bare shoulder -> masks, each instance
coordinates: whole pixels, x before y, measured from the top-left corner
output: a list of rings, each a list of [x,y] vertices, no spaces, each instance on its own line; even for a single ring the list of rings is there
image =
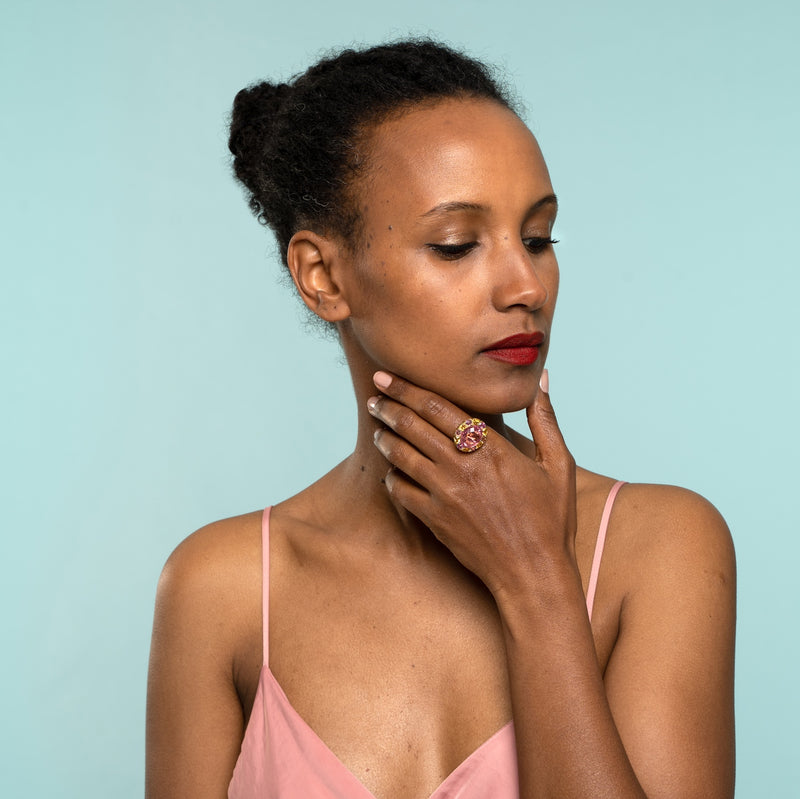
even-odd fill
[[[615,507],[615,535],[620,537],[629,558],[643,565],[648,564],[647,573],[652,574],[654,570],[675,572],[677,568],[686,572],[713,570],[721,580],[733,582],[735,574],[735,559],[732,538],[726,522],[712,503],[693,491],[675,486],[648,484],[628,484],[620,491]]]
[[[732,797],[734,766],[734,728],[733,693],[736,598],[735,556],[730,533],[722,516],[710,502],[690,490],[664,485],[630,484],[620,489],[609,529],[606,581],[618,621],[618,634],[604,674],[607,697],[625,748],[646,793],[668,784],[692,786],[687,796]]]
[[[735,615],[736,567],[732,538],[725,520],[712,503],[693,491],[669,485],[625,483],[617,494],[611,514],[598,593],[597,619],[605,621],[605,629],[615,631],[623,624],[639,617],[651,624],[653,615],[657,613],[664,622],[673,613],[680,618],[685,618],[687,603],[692,603],[694,612],[717,610],[731,626]],[[579,511],[582,503],[587,520],[586,526],[593,544],[601,512],[615,480],[580,469],[579,474]]]
[[[156,626],[165,614],[177,616],[189,629],[198,625],[206,628],[220,644],[229,643],[232,635],[241,634],[240,624],[245,624],[248,616],[252,615],[252,602],[247,600],[255,598],[257,606],[261,588],[261,512],[256,512],[214,522],[194,532],[180,543],[168,558],[159,579],[156,608]]]
[[[173,575],[192,576],[202,580],[213,580],[224,576],[226,570],[238,568],[251,557],[254,551],[260,551],[261,539],[261,510],[213,522],[195,531],[181,542],[168,558],[161,579],[171,579]]]
[[[187,537],[168,558],[158,585],[148,677],[146,797],[164,797],[202,799],[225,795],[245,728],[241,692],[235,676],[260,636],[260,514],[250,514],[210,524]],[[255,659],[261,658],[256,645]]]

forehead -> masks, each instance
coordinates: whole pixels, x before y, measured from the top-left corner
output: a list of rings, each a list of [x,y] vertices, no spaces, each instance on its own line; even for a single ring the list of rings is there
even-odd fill
[[[500,201],[528,203],[552,192],[549,174],[535,138],[516,114],[495,101],[480,99],[449,99],[435,104],[416,107],[377,125],[369,137],[368,178],[362,186],[362,200],[374,208],[369,199],[381,205],[421,205],[432,207],[441,203],[459,201],[495,205]]]

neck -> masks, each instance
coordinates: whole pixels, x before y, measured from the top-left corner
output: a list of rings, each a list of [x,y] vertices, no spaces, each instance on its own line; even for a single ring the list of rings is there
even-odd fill
[[[346,504],[341,507],[348,509],[352,520],[352,507],[359,507],[359,519],[353,526],[354,531],[363,530],[372,539],[389,539],[393,546],[402,542],[411,549],[436,547],[440,546],[428,529],[414,516],[404,508],[393,503],[383,481],[392,467],[374,445],[374,433],[384,426],[367,411],[367,400],[379,393],[371,377],[380,367],[361,352],[354,358],[345,343],[344,349],[350,368],[358,411],[358,425],[355,449],[336,471],[337,493]],[[501,415],[481,417],[493,430],[507,438],[511,435]],[[464,411],[464,418],[472,416],[472,412]]]

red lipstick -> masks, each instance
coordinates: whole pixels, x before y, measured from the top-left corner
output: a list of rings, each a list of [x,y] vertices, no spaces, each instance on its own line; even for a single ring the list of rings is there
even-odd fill
[[[484,354],[493,359],[516,365],[529,365],[534,363],[538,357],[539,347],[544,340],[544,334],[540,332],[517,334],[496,342],[483,350]]]

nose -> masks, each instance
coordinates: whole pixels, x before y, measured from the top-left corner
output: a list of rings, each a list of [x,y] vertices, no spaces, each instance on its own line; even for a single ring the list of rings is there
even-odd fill
[[[506,310],[513,307],[520,307],[531,312],[545,306],[550,298],[550,292],[556,290],[557,266],[554,253],[550,250],[536,254],[529,252],[521,241],[517,246],[512,245],[503,248],[503,254],[495,260],[496,268],[494,275],[493,294],[493,303],[498,310]]]

